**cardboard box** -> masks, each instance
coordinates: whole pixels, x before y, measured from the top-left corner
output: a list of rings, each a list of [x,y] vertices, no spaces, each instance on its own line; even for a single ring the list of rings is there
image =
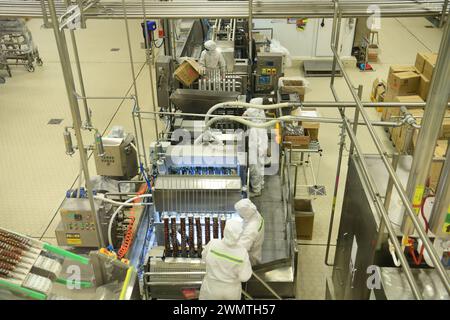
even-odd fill
[[[186,86],[190,86],[193,82],[199,78],[202,69],[200,65],[195,61],[191,59],[186,59],[188,60],[183,61],[180,66],[176,69],[174,73],[174,77],[179,81]]]
[[[391,76],[391,80],[388,84],[389,91],[396,94],[397,96],[412,95],[417,94],[419,87],[420,79],[420,75],[415,72],[409,71],[407,72],[403,72],[395,73]]]
[[[425,61],[428,60],[432,62],[434,61],[434,65],[436,62],[437,54],[435,53],[425,52],[427,53],[417,53],[415,63],[415,67],[419,73],[423,73],[425,64]]]
[[[428,94],[430,86],[430,82],[432,82],[427,78],[421,74],[420,79],[418,93],[421,98],[425,101],[426,101]]]
[[[305,82],[302,80],[297,80],[284,78],[280,78],[280,83],[281,83],[280,87],[280,91],[282,94],[291,93],[296,93],[299,95],[300,101],[304,101],[304,99],[306,88]]]
[[[414,67],[416,66],[406,65],[391,65],[389,71],[387,80],[388,86],[391,81],[392,83],[392,76],[397,73],[408,72],[417,72],[417,69]]]
[[[437,187],[440,179],[444,162],[439,160],[435,160],[431,163],[429,178],[430,176],[430,187],[436,190]],[[438,140],[436,146],[434,156],[436,158],[445,158],[448,146],[448,140]]]
[[[309,134],[308,129],[304,129],[305,136],[304,134],[303,136],[297,135],[285,135],[284,138],[284,142],[287,142],[291,144],[293,149],[294,148],[301,149],[305,149],[309,147],[309,144],[311,140],[311,138]]]
[[[310,199],[294,199],[293,209],[295,218],[296,227],[297,239],[304,240],[311,240],[313,235],[314,217],[314,210]]]
[[[372,44],[368,46],[367,52],[368,62],[376,62],[378,59],[379,48],[377,44]]]
[[[434,69],[436,64],[437,58],[437,54],[431,54],[427,56],[424,62],[424,65],[422,73],[424,77],[431,80]]]
[[[306,129],[309,135],[311,140],[318,140],[319,131],[320,127],[320,123],[318,122],[302,121],[301,120],[300,125],[302,125],[304,129]],[[297,116],[316,117],[320,117],[320,115],[316,109],[312,108],[295,108],[291,113],[291,115]]]

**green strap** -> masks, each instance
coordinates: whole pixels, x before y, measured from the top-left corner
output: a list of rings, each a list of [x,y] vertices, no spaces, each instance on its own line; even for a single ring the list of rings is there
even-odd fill
[[[73,285],[75,285],[79,284],[81,288],[89,288],[93,287],[93,286],[92,282],[88,281],[77,281],[69,280],[65,278],[59,278],[55,280],[57,281],[55,282],[66,285],[69,283]]]
[[[212,253],[217,256],[224,259],[232,262],[235,263],[239,264],[243,263],[243,260],[235,257],[233,257],[224,253],[221,253],[214,250],[211,250]]]
[[[264,224],[264,219],[261,215],[261,220],[259,228],[258,227],[258,232],[260,232],[261,231]]]
[[[14,292],[19,292],[23,294],[28,297],[39,300],[46,300],[47,296],[44,294],[21,286],[4,280],[0,279],[0,286],[3,286]]]
[[[63,249],[55,246],[53,246],[47,243],[44,244],[44,249],[45,249],[56,254],[78,262],[82,264],[88,265],[89,263],[89,259],[85,257],[78,255]]]

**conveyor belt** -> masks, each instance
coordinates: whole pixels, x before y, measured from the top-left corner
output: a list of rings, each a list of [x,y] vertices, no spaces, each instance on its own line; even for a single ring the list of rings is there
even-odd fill
[[[280,181],[280,176],[276,175],[265,177],[265,186],[260,197],[252,198],[252,202],[254,202],[264,219],[265,233],[262,258],[264,264],[271,261],[288,258],[288,244],[286,238],[286,229],[285,216],[281,194]]]

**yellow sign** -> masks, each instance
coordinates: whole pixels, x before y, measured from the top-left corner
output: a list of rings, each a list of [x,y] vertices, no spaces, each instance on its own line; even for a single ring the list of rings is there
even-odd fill
[[[442,228],[443,233],[448,234],[450,234],[450,204],[447,210],[447,213],[446,218],[444,222],[443,229]]]
[[[68,245],[81,245],[82,243],[80,236],[80,234],[76,233],[67,233],[66,236],[66,241]]]

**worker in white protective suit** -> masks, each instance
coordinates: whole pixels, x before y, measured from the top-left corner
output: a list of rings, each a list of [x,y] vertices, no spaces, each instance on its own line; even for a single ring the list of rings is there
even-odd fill
[[[226,223],[224,231],[224,237],[221,239],[212,239],[205,247],[202,252],[202,259],[206,264],[206,273],[201,286],[199,300],[241,300],[241,295],[242,287],[241,283],[249,280],[252,274],[252,270],[247,250],[238,243],[242,230],[242,223],[237,220],[230,219]]]
[[[223,145],[223,142],[216,137],[211,131],[210,129],[207,129],[196,138],[194,142],[194,145],[209,144],[221,146]]]
[[[235,209],[243,220],[243,231],[239,240],[239,244],[246,248],[249,254],[250,261],[252,265],[260,264],[262,260],[262,247],[264,240],[264,219],[258,211],[254,203],[250,199],[246,198],[239,201],[235,204]]]
[[[217,48],[216,42],[209,40],[204,43],[205,50],[202,51],[199,61],[199,64],[205,69],[205,73],[208,74],[208,72],[215,70],[220,70],[223,75],[226,70],[226,62],[221,52]]]
[[[267,155],[268,145],[268,137],[266,128],[260,128],[250,127],[248,133],[249,155],[250,185],[252,190],[251,196],[256,197],[261,195],[261,192],[264,187],[264,169]],[[264,123],[266,119],[264,109],[249,108],[242,115],[250,118],[246,119],[256,123]],[[254,98],[249,102],[252,104],[263,105],[263,98]]]

